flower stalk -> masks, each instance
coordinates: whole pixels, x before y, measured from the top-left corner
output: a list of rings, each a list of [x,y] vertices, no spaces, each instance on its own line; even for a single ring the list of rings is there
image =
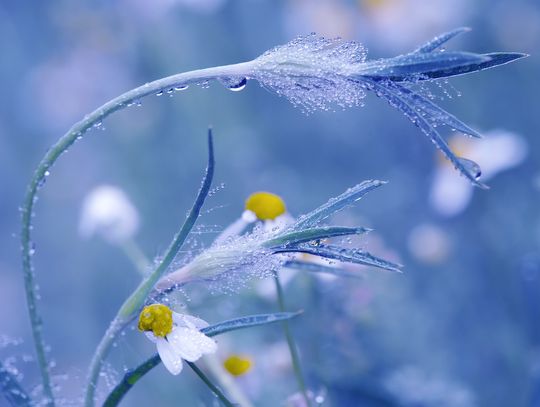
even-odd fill
[[[291,356],[291,360],[297,383],[300,391],[303,397],[307,407],[311,406],[310,398],[307,393],[307,389],[305,383],[297,347],[294,338],[287,320],[282,321],[283,330],[286,338],[289,350]],[[279,312],[286,312],[285,300],[282,286],[278,274],[275,272],[274,277],[278,302]]]

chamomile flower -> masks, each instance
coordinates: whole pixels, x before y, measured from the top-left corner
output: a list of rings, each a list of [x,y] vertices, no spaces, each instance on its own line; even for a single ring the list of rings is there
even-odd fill
[[[85,198],[83,203],[80,217],[79,230],[81,235],[85,237],[90,237],[94,235],[99,235],[111,243],[121,243],[133,237],[137,232],[139,225],[139,216],[137,210],[123,190],[117,187],[109,185],[101,185],[92,190]]]
[[[178,314],[165,305],[161,304],[153,304],[144,307],[139,316],[138,326],[139,330],[144,331],[149,339],[156,344],[158,353],[164,365],[171,374],[176,375],[182,371],[183,366],[182,359],[193,363],[205,354],[215,353],[217,349],[217,345],[215,341],[203,334],[200,329],[209,325],[204,321],[195,317],[183,314]]]
[[[268,230],[285,226],[291,222],[292,218],[287,212],[285,203],[281,197],[270,192],[260,191],[252,194],[246,199],[243,212],[240,218],[227,227],[215,240],[215,243],[221,243],[235,236],[239,236],[245,232],[249,226],[261,221],[265,229]]]
[[[287,224],[265,224],[261,227],[256,227],[246,233],[238,232],[215,242],[212,246],[198,254],[192,261],[181,268],[163,277],[156,285],[156,295],[164,295],[178,287],[194,281],[226,281],[234,284],[219,284],[219,287],[230,288],[245,286],[246,282],[254,278],[260,279],[272,276],[299,254],[311,255],[328,259],[335,262],[367,265],[392,271],[399,271],[402,266],[375,256],[359,248],[347,248],[337,244],[327,243],[327,239],[364,234],[371,230],[361,227],[347,227],[322,225],[330,216],[356,202],[370,191],[384,185],[383,181],[368,180],[349,189],[339,196],[330,200],[309,213],[294,220],[288,215]],[[276,222],[280,216],[286,215],[285,205],[280,203],[272,214],[276,218],[264,220]],[[269,214],[265,212],[259,212],[259,206],[253,204],[248,198],[248,211],[262,217]],[[332,267],[327,267],[327,272],[334,271]],[[269,200],[276,203],[275,196]],[[320,265],[317,271],[322,271]]]

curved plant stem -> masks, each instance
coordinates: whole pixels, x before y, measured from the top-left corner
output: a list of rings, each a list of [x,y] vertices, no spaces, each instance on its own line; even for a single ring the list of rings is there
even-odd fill
[[[225,406],[230,407],[235,407],[226,397],[217,386],[215,386],[209,378],[193,363],[187,361],[188,366],[190,367],[217,397]]]
[[[54,406],[54,399],[51,385],[47,359],[42,334],[42,321],[37,306],[32,257],[34,250],[31,235],[31,222],[39,188],[42,186],[51,168],[62,154],[68,150],[88,130],[102,122],[105,118],[117,111],[121,110],[149,95],[203,81],[230,77],[249,76],[253,66],[253,62],[246,62],[237,64],[198,70],[177,74],[148,83],[127,92],[111,100],[89,114],[69,129],[47,152],[38,165],[29,183],[21,210],[22,219],[21,227],[22,270],[25,283],[25,289],[27,304],[37,358],[41,375],[43,388],[48,406]]]
[[[293,368],[299,389],[305,401],[307,407],[311,406],[310,400],[308,396],[306,387],[302,371],[297,348],[287,320],[283,320],[282,324],[290,352]],[[285,303],[283,289],[278,274],[274,273],[274,278],[278,300],[279,312],[285,312]]]
[[[194,204],[180,230],[175,236],[164,256],[159,263],[156,268],[149,276],[145,278],[137,288],[123,304],[100,342],[91,362],[85,396],[85,406],[93,406],[95,392],[102,364],[119,332],[133,319],[146,300],[148,295],[155,284],[171,264],[185,241],[199,216],[202,207],[211,187],[214,171],[214,158],[212,132],[209,129],[208,138],[208,165],[204,179]]]

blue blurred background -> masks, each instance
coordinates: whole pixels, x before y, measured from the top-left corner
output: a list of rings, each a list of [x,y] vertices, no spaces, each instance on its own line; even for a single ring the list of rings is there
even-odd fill
[[[207,89],[194,87],[173,96],[147,97],[142,103],[111,116],[61,158],[41,192],[34,221],[36,274],[55,380],[67,405],[77,405],[92,352],[117,308],[136,285],[139,277],[122,251],[100,238],[83,239],[78,231],[83,198],[95,187],[106,183],[122,188],[138,210],[141,224],[135,239],[150,258],[161,253],[183,218],[199,186],[206,159],[205,135],[208,124],[214,127],[217,159],[216,185],[225,184],[211,196],[192,244],[205,244],[242,213],[244,200],[252,191],[267,190],[282,195],[292,216],[300,215],[365,179],[376,178],[391,181],[339,217],[338,223],[363,225],[377,229],[361,242],[367,249],[406,264],[402,276],[366,269],[361,280],[323,280],[299,274],[286,287],[289,308],[306,310],[294,323],[308,384],[330,406],[540,406],[540,192],[538,95],[540,91],[540,6],[537,1],[471,0],[147,0],[26,2],[0,1],[0,301],[0,357],[16,371],[29,391],[39,384],[25,304],[19,254],[19,212],[28,180],[45,151],[75,122],[107,100],[144,82],[187,70],[248,60],[298,35],[312,32],[363,42],[372,59],[406,52],[440,33],[465,24],[474,30],[450,42],[449,48],[475,52],[516,51],[533,54],[528,60],[453,80],[437,91],[445,108],[487,136],[482,143],[455,144],[492,171],[489,191],[473,190],[439,158],[431,142],[402,115],[370,94],[365,107],[306,115],[251,81],[243,92],[230,92],[216,82]],[[280,329],[268,326],[220,338],[220,359],[233,352],[250,356],[254,368],[238,380],[257,406],[277,406],[296,391]],[[161,366],[140,382],[124,405],[211,405],[212,399],[190,371],[173,378]],[[186,293],[193,312],[212,322],[249,313],[275,311],[277,305],[255,284],[232,294],[210,293],[198,288]],[[152,345],[134,331],[116,345],[100,395],[128,369],[155,351]],[[490,138],[504,137],[505,145],[481,151]]]

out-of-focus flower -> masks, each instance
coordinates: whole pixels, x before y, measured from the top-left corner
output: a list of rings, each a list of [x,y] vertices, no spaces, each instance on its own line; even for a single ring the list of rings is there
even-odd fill
[[[79,230],[82,236],[89,237],[97,234],[112,243],[120,243],[133,237],[137,232],[139,225],[139,216],[136,209],[127,196],[124,191],[117,187],[108,185],[102,185],[92,190],[85,198],[83,203],[80,217]]]
[[[247,373],[251,370],[253,364],[252,359],[247,356],[243,355],[239,355],[233,354],[228,357],[223,363],[225,370],[235,377],[241,376]]]
[[[523,162],[527,155],[527,143],[523,138],[511,132],[496,130],[486,134],[486,138],[481,140],[453,137],[450,143],[454,151],[464,153],[482,166],[483,170],[483,179],[489,180],[501,172],[514,167]],[[474,191],[469,183],[457,176],[450,166],[441,160],[434,177],[430,194],[430,201],[433,208],[439,213],[445,216],[454,216],[462,212],[470,202]]]
[[[188,315],[175,313],[168,307],[162,304],[153,304],[143,308],[140,314],[138,324],[139,330],[144,331],[149,339],[156,344],[158,353],[164,365],[171,374],[176,375],[182,371],[183,365],[182,360],[184,359],[190,362],[194,362],[203,356],[204,354],[215,353],[217,349],[217,345],[215,341],[202,333],[200,329],[209,326],[206,322],[198,318]]]
[[[410,233],[408,239],[408,247],[410,252],[420,261],[430,265],[443,263],[448,257],[451,245],[447,234],[442,229],[435,225],[431,224],[423,224],[415,227]]]

